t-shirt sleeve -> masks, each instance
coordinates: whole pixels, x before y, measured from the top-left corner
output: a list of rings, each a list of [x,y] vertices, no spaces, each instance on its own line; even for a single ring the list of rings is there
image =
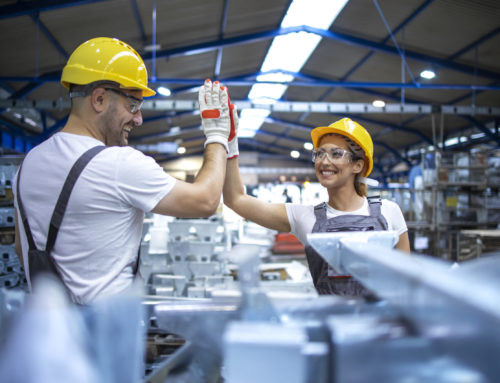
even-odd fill
[[[305,246],[307,245],[307,234],[311,233],[313,227],[315,222],[315,219],[312,206],[296,204],[292,203],[286,203],[285,205],[291,229],[290,233],[291,233],[297,237],[301,243]]]
[[[387,200],[382,200],[382,208],[381,206],[382,214],[385,216],[388,223],[388,229],[396,231],[400,235],[408,230],[403,214],[399,206],[395,202]]]
[[[168,174],[150,157],[145,155],[141,152],[132,148],[120,148],[116,169],[116,184],[118,195],[124,202],[129,204],[146,212],[150,211],[157,205],[159,201],[171,191],[177,180]]]

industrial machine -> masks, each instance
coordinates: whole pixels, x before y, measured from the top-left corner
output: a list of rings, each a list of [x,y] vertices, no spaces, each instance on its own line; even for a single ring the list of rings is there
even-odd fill
[[[391,232],[341,233],[311,234],[309,240],[313,247],[333,266],[351,274],[376,293],[380,300],[372,303],[329,296],[305,298],[267,294],[259,289],[259,281],[256,273],[258,258],[250,255],[240,264],[240,271],[244,277],[240,282],[242,294],[237,298],[221,294],[209,300],[184,302],[172,301],[151,304],[151,310],[159,328],[180,335],[188,341],[179,349],[179,357],[169,359],[145,380],[149,382],[218,382],[222,375],[223,382],[294,382],[298,383],[319,382],[447,382],[496,382],[500,377],[500,367],[495,361],[500,350],[500,338],[497,328],[500,323],[500,307],[497,293],[500,279],[500,260],[496,257],[475,260],[457,267],[445,261],[423,256],[407,255],[392,249],[397,237]]]
[[[316,251],[335,268],[351,274],[375,293],[380,300],[370,302],[333,296],[319,296],[309,292],[263,289],[259,251],[255,246],[233,248],[238,252],[238,289],[212,289],[209,298],[146,295],[143,299],[118,297],[112,302],[99,302],[90,310],[97,314],[92,333],[72,332],[76,322],[73,307],[67,305],[65,318],[41,314],[40,307],[50,309],[58,300],[45,297],[29,309],[9,334],[0,355],[0,366],[5,376],[14,377],[15,361],[23,360],[22,374],[34,367],[31,362],[50,358],[52,364],[58,357],[68,365],[74,365],[75,359],[88,369],[85,376],[96,375],[96,381],[117,382],[136,382],[141,345],[147,332],[162,340],[163,347],[170,350],[167,356],[157,355],[154,361],[147,363],[142,381],[151,383],[210,382],[244,383],[249,382],[325,383],[368,382],[496,383],[500,377],[500,365],[495,361],[500,353],[500,308],[498,297],[500,281],[500,259],[495,256],[476,259],[457,266],[446,261],[425,256],[401,253],[392,248],[398,236],[392,232],[310,234],[309,241]],[[75,352],[55,355],[44,349],[15,347],[15,336],[34,343],[39,336],[46,340],[51,330],[54,344],[74,342]],[[0,327],[7,323],[13,326],[16,309],[19,313],[24,303],[22,297],[7,297],[2,294]],[[89,363],[81,338],[86,333],[98,350]],[[48,318],[59,326],[47,326],[44,332],[39,330]]]

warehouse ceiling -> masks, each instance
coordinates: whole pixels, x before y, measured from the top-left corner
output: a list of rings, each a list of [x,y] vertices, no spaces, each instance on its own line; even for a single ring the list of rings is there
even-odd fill
[[[67,90],[59,84],[60,73],[71,52],[84,41],[99,36],[115,37],[132,45],[144,58],[148,67],[151,87],[166,86],[173,92],[169,97],[155,95],[143,108],[144,126],[134,130],[129,142],[162,162],[202,153],[204,138],[196,105],[198,87],[207,78],[217,79],[229,86],[231,98],[241,109],[265,107],[269,111],[253,137],[240,137],[240,149],[279,159],[288,158],[294,149],[299,155],[298,161],[310,162],[310,152],[302,145],[310,139],[309,130],[347,116],[363,124],[371,133],[375,143],[376,173],[387,173],[402,163],[409,164],[412,156],[422,148],[436,143],[446,149],[467,148],[479,144],[499,147],[498,121],[500,112],[500,3],[496,0],[349,0],[329,28],[319,29],[306,25],[280,27],[291,0],[64,0],[12,1],[0,0],[0,41],[2,48],[0,68],[0,125],[4,152],[25,152],[64,126],[69,111]],[[300,69],[292,73],[278,102],[264,105],[248,97],[261,72],[263,62],[275,38],[300,31],[322,37],[319,43]],[[434,79],[421,78],[420,74],[425,68],[437,73]],[[372,107],[373,100],[384,100],[386,107]],[[180,146],[187,148],[185,154],[178,154],[175,149]]]

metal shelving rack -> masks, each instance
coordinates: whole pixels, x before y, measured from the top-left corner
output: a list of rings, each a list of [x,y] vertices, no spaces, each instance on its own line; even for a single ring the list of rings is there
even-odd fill
[[[431,217],[430,221],[429,230],[425,230],[422,234],[428,235],[432,244],[432,255],[456,261],[465,260],[461,255],[460,234],[461,230],[484,229],[489,229],[487,195],[488,182],[487,178],[488,162],[486,153],[482,151],[470,152],[453,152],[430,151],[422,153],[422,162],[423,192],[430,193],[430,200],[428,204],[429,213]]]
[[[476,239],[472,240],[470,235],[464,235],[464,231],[476,230],[480,231],[496,229],[499,222],[497,218],[500,214],[500,153],[497,154],[499,161],[495,171],[487,162],[492,153],[484,151],[458,152],[423,151],[420,164],[422,172],[419,182],[412,187],[380,188],[372,190],[370,194],[380,194],[382,198],[393,200],[401,207],[408,227],[413,251],[456,261],[466,260],[481,254]],[[497,184],[493,185],[491,180],[496,180]]]
[[[12,188],[15,175],[20,164],[22,162],[23,156],[8,155],[0,156],[0,288],[13,288],[26,289],[27,284],[24,271],[14,248],[15,235],[14,218],[14,198]]]

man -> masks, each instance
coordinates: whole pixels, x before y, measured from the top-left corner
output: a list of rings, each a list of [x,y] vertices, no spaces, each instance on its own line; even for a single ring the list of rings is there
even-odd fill
[[[141,106],[143,97],[153,96],[155,92],[147,86],[147,72],[143,60],[132,47],[116,39],[106,38],[94,38],[80,45],[72,54],[62,72],[61,83],[69,89],[72,103],[70,115],[64,128],[28,153],[19,172],[19,193],[15,184],[16,230],[16,248],[30,283],[40,270],[39,262],[51,261],[49,267],[64,285],[73,301],[84,305],[99,297],[113,295],[125,290],[132,284],[139,264],[138,251],[141,238],[144,212],[187,218],[211,216],[219,204],[224,179],[230,130],[228,93],[226,89],[216,82],[212,84],[208,79],[201,88],[199,96],[203,128],[206,138],[203,164],[193,184],[177,180],[165,173],[153,159],[126,145],[132,129],[142,124]],[[61,191],[70,170],[86,151],[104,145],[105,149],[95,155],[83,168],[69,194]],[[59,196],[65,196],[69,198],[65,212],[53,211]],[[55,240],[49,232],[49,222],[62,221]],[[46,243],[54,242],[52,249]],[[30,230],[33,240],[26,234]]]

